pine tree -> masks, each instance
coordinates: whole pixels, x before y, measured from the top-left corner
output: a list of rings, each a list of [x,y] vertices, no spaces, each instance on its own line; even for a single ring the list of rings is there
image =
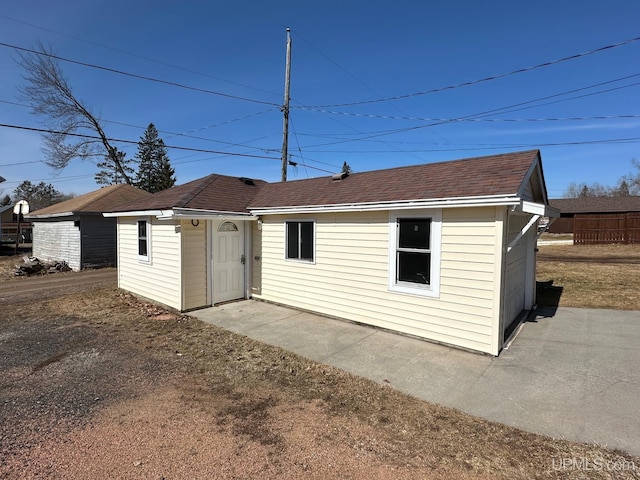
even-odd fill
[[[62,193],[56,190],[52,184],[45,184],[43,181],[38,184],[34,184],[27,180],[25,180],[15,188],[13,196],[13,204],[21,200],[26,200],[29,204],[30,210],[33,211],[46,207],[59,202],[62,195]]]
[[[160,138],[159,144],[160,144],[162,153],[158,161],[159,162],[156,174],[155,183],[156,191],[159,191],[173,187],[176,184],[175,169],[171,167],[170,163],[163,140]]]
[[[352,173],[352,170],[348,163],[345,161],[344,161],[341,172],[343,173],[350,174]]]
[[[94,177],[97,184],[102,185],[112,185],[124,183],[128,183],[110,156],[106,155],[103,162],[97,163],[97,167],[101,169]],[[130,165],[132,161],[131,159],[125,159],[125,153],[116,150],[115,154],[119,160],[121,167],[129,178],[133,177],[134,170]]]
[[[177,180],[174,176],[175,170],[171,167],[166,148],[162,139],[160,139],[156,128],[151,122],[145,131],[138,144],[138,153],[135,155],[139,163],[138,170],[135,183],[137,187],[147,191],[153,193],[172,187]]]

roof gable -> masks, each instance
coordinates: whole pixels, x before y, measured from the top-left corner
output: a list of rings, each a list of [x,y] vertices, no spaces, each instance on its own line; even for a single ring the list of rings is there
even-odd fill
[[[69,214],[78,214],[101,213],[106,212],[123,204],[142,198],[150,196],[152,194],[127,184],[118,184],[105,187],[44,208],[30,213],[26,218],[44,218]]]
[[[517,196],[521,194],[525,183],[535,177],[534,199],[546,199],[540,164],[539,150],[528,151],[403,167],[351,174],[339,181],[334,181],[331,176],[287,182],[271,183],[264,186],[250,205],[255,210],[285,207],[299,207],[333,205],[344,205],[438,199],[499,196]]]

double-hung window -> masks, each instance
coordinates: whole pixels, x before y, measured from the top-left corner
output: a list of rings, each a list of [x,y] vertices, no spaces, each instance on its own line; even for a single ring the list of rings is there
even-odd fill
[[[389,289],[393,291],[429,296],[439,296],[441,216],[440,211],[431,211],[403,214],[392,214],[390,218]]]
[[[138,260],[145,262],[149,262],[150,257],[149,253],[150,247],[150,237],[149,224],[148,220],[138,220],[137,223],[138,256]]]
[[[315,241],[314,236],[314,221],[286,221],[286,259],[313,262],[314,260]]]

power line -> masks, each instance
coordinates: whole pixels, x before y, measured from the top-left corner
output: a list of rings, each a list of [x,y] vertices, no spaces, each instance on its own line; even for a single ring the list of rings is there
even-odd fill
[[[175,82],[163,80],[151,77],[136,74],[98,65],[88,63],[69,59],[55,55],[50,53],[42,52],[1,42],[0,46],[2,46],[33,54],[44,56],[58,60],[87,67],[110,72],[134,78],[145,80],[198,92],[205,93],[238,100],[279,107],[277,103],[248,98],[200,88],[189,86]]]
[[[630,137],[626,138],[605,139],[565,142],[555,142],[528,144],[527,143],[509,144],[475,144],[479,146],[460,148],[448,148],[428,149],[410,150],[410,152],[417,153],[460,151],[487,150],[494,150],[499,148],[504,149],[540,147],[565,146],[592,144],[617,144],[640,143],[640,137]],[[394,153],[394,150],[332,150],[328,151],[324,150],[306,150],[310,152],[332,154],[338,153],[359,154],[386,153]]]
[[[624,119],[640,118],[640,114],[615,115],[583,117],[568,117],[546,118],[465,118],[461,119],[441,118],[407,117],[401,117],[377,115],[359,114],[350,114],[347,112],[334,112],[324,111],[323,113],[363,117],[386,119],[394,119],[420,121],[449,122],[480,122],[499,123],[522,122],[580,121],[589,120],[601,120]],[[309,135],[300,133],[300,135]]]
[[[456,118],[436,121],[425,125],[420,125],[398,129],[376,132],[363,137],[352,139],[340,139],[339,141],[313,145],[306,147],[309,148],[331,145],[355,141],[368,140],[373,138],[411,131],[423,128],[464,121],[477,117],[500,113],[509,113],[568,100],[590,96],[632,86],[638,85],[639,83],[609,89],[560,100],[553,102],[549,102],[519,109],[513,108],[538,102],[544,100],[581,91],[638,76],[640,76],[640,74],[634,74],[628,76],[579,88],[564,92],[506,106],[466,115]]]
[[[248,154],[244,154],[232,152],[227,152],[212,150],[168,145],[164,145],[166,148],[171,149],[196,152],[235,156],[240,156],[250,158],[256,158],[274,160],[279,160],[278,158],[267,156]],[[43,133],[48,133],[65,135],[83,138],[99,140],[102,138],[98,136],[64,132],[46,129],[45,129],[0,123],[0,127],[11,128],[23,130],[32,131]],[[140,141],[136,141],[121,139],[107,138],[109,141],[117,143],[134,144],[138,144]]]
[[[175,65],[155,59],[136,54],[123,50],[115,48],[95,42],[64,33],[51,29],[26,22],[0,14],[0,17],[14,22],[29,26],[30,27],[46,31],[92,45],[133,57],[186,72],[214,79],[223,82],[272,95],[278,95],[273,92],[261,89],[240,83],[232,81],[186,68]]]
[[[294,108],[328,114],[370,118],[393,119],[419,121],[471,121],[471,118],[453,119],[425,118],[403,116],[405,117],[396,116],[333,111],[310,107],[299,106]],[[633,78],[640,76],[640,73],[638,73],[598,83],[543,97],[518,103],[508,106],[498,108],[488,112],[495,113],[515,107],[529,104],[590,89]],[[638,85],[638,83],[631,84],[604,90],[570,98],[559,101],[565,101],[595,95]],[[545,104],[533,105],[531,108],[548,105],[556,102],[543,103]],[[506,113],[522,110],[521,108],[516,110],[510,110]],[[506,120],[496,120],[499,121],[508,121]]]
[[[505,73],[499,74],[461,83],[419,92],[378,99],[367,100],[337,104],[316,105],[311,107],[318,108],[327,108],[351,106],[377,103],[393,101],[445,91],[478,84],[503,78],[523,73],[569,61],[630,44],[639,41],[640,37],[635,37],[630,39],[617,43],[604,46],[585,52],[572,55],[558,59],[541,63],[533,66],[518,69]]]
[[[187,135],[190,133],[220,126],[243,120],[276,110],[273,108],[269,108],[269,109],[239,117],[212,125],[195,129],[182,133],[174,132],[166,130],[157,130],[161,133],[167,133],[170,135],[164,138],[170,138],[173,136],[178,136],[217,143],[233,146],[248,148],[255,150],[259,150],[267,153],[270,151],[278,151],[275,149],[271,149],[246,145],[207,138],[190,135]],[[147,128],[142,126],[110,120],[102,120],[107,123],[124,126],[143,130]],[[28,105],[4,100],[0,99],[0,103],[4,103],[28,108],[32,108]]]

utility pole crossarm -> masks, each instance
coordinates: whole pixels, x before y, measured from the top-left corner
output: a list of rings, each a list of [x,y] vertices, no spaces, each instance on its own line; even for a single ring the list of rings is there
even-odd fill
[[[289,114],[290,92],[290,77],[291,55],[291,38],[290,36],[291,28],[286,28],[287,36],[286,68],[285,75],[284,103],[282,108],[283,114],[283,133],[282,156],[282,174],[281,179],[283,182],[287,180],[288,150],[288,128]]]

